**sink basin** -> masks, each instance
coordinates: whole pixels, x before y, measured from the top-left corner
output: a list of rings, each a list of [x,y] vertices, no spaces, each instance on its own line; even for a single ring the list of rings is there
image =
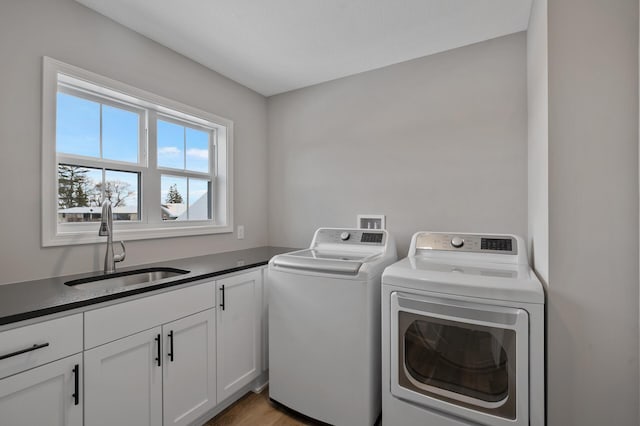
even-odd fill
[[[190,271],[172,268],[157,267],[153,268],[149,268],[116,273],[86,278],[65,282],[65,285],[84,290],[109,289],[114,289],[143,284],[152,284],[163,279],[179,276],[189,273]]]

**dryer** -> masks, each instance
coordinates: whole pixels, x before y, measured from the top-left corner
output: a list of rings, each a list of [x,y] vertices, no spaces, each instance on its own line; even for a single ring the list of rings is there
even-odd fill
[[[387,268],[382,276],[382,415],[383,425],[492,426],[542,426],[545,422],[544,393],[544,289],[528,263],[524,240],[516,235],[506,235],[418,232],[412,238],[408,257]]]
[[[373,425],[380,413],[381,405],[380,382],[380,303],[382,270],[397,260],[395,242],[385,230],[339,229],[320,228],[316,231],[309,249],[276,256],[270,261],[268,270],[269,314],[269,395],[272,400],[316,420],[336,425]]]

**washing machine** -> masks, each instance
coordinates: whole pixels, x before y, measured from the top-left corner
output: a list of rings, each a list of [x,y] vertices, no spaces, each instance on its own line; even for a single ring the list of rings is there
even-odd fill
[[[412,238],[408,257],[387,268],[382,276],[382,425],[387,426],[467,426],[474,425],[497,426],[545,425],[544,386],[544,317],[545,297],[543,287],[529,265],[524,240],[516,235],[506,235],[418,232]]]
[[[316,231],[309,249],[276,256],[270,260],[268,269],[269,337],[269,397],[274,401],[311,418],[334,425],[373,425],[381,412],[380,315],[381,275],[384,269],[397,260],[395,243],[385,230],[340,229],[321,228]]]

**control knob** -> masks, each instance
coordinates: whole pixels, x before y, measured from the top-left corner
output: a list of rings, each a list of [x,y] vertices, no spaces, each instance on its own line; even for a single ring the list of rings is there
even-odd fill
[[[342,241],[347,241],[350,237],[350,233],[348,232],[342,232],[340,236],[340,237]]]
[[[464,244],[464,239],[460,237],[457,236],[452,238],[450,244],[455,248],[461,248]]]

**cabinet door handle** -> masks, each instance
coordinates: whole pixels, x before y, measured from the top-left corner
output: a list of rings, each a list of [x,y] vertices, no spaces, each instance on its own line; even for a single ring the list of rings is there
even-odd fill
[[[74,375],[74,393],[71,395],[74,399],[74,405],[79,405],[79,364],[76,364],[73,369],[72,372]]]
[[[158,334],[155,338],[154,340],[157,342],[157,356],[155,359],[157,362],[157,366],[161,366],[161,334]]]
[[[48,341],[47,343],[39,344],[35,344],[32,346],[28,348],[20,350],[0,356],[0,360],[2,360],[29,352],[37,350],[49,346],[49,345]]]
[[[220,307],[223,309],[221,310],[225,310],[225,285],[221,285],[221,302]]]
[[[168,354],[168,356],[171,362],[173,362],[174,358],[174,333],[172,329],[168,334],[170,345],[170,350]]]

